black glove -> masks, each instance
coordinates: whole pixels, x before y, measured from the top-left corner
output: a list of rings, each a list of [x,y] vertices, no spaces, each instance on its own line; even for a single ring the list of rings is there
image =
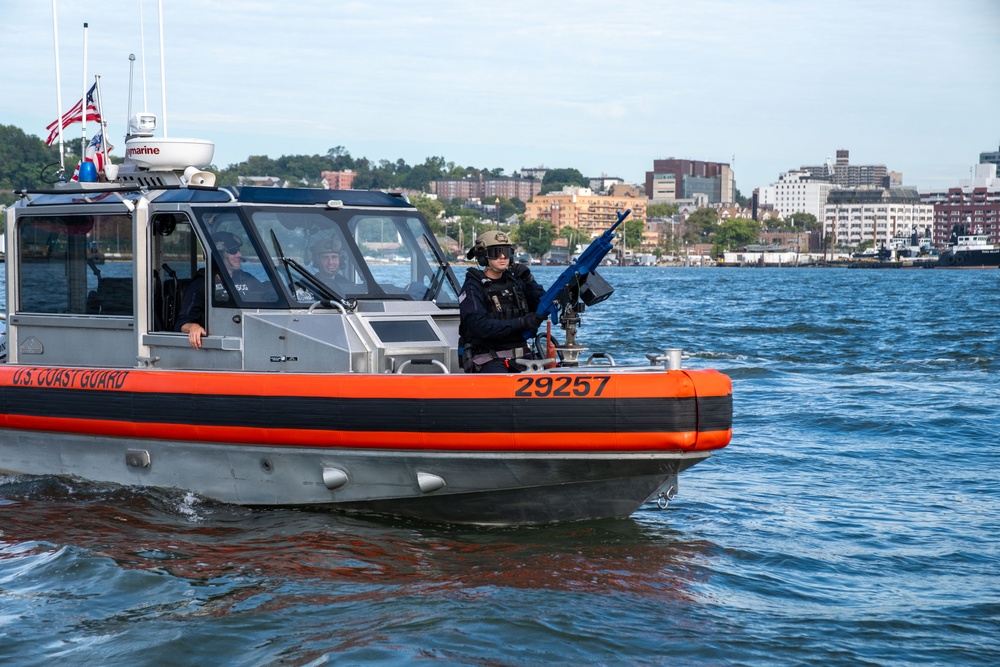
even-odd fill
[[[511,266],[512,273],[515,278],[527,282],[531,277],[531,272],[527,265],[517,263],[513,263]]]
[[[521,328],[534,331],[544,322],[547,317],[548,316],[535,313],[530,313],[523,316],[520,319]]]

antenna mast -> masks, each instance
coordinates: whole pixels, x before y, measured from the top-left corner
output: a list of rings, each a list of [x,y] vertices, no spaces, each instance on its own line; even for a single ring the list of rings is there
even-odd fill
[[[62,118],[61,83],[59,60],[59,50],[57,10],[56,0],[52,0],[53,24],[55,59],[55,68],[57,107],[56,115],[58,127],[60,166],[59,175],[59,180],[64,180],[65,164],[65,156],[63,134]]]
[[[81,143],[81,161],[85,160],[86,156],[87,140],[87,132],[86,128],[87,124],[88,101],[87,72],[88,46],[88,22],[83,24],[84,37],[83,42],[83,58],[82,99],[81,130],[82,134]]]
[[[167,128],[165,74],[165,63],[164,52],[163,29],[162,0],[158,0],[159,43],[160,51],[161,94],[163,138],[168,136]]]

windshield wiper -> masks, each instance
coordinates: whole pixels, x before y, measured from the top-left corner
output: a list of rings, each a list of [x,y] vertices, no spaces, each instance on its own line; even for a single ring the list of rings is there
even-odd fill
[[[449,265],[446,258],[439,253],[426,233],[423,237],[428,246],[434,254],[438,263],[438,267],[431,279],[431,281],[424,298],[432,301],[436,298],[444,283]]]
[[[285,269],[290,288],[294,291],[295,287],[301,287],[321,297],[319,302],[334,302],[349,310],[354,310],[357,306],[357,300],[349,299],[339,294],[296,260],[284,255],[281,246],[272,228],[270,233],[277,255]],[[292,269],[301,276],[301,280],[295,280],[291,273]]]

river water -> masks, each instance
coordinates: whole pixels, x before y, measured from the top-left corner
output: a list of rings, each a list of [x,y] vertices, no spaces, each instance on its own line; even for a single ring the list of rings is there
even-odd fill
[[[617,290],[609,300],[588,310],[579,337],[593,350],[608,350],[618,362],[645,362],[644,353],[681,346],[689,367],[716,367],[734,378],[733,444],[682,475],[679,494],[666,510],[646,506],[627,520],[576,523],[542,528],[478,529],[352,518],[330,513],[249,509],[208,503],[182,493],[141,491],[53,478],[0,477],[0,665],[289,665],[416,664],[493,665],[994,665],[1000,661],[1000,271],[781,269],[608,268],[601,273]],[[546,286],[560,269],[543,267],[535,272]]]

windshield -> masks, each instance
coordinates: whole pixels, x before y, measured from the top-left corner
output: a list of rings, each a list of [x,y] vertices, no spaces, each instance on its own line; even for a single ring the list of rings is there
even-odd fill
[[[249,219],[263,245],[262,261],[269,263],[289,299],[300,304],[311,304],[319,300],[339,297],[361,299],[398,299],[432,301],[442,307],[457,307],[458,285],[453,273],[444,261],[439,248],[423,220],[414,216],[340,210],[309,210],[275,207],[248,208]]]

